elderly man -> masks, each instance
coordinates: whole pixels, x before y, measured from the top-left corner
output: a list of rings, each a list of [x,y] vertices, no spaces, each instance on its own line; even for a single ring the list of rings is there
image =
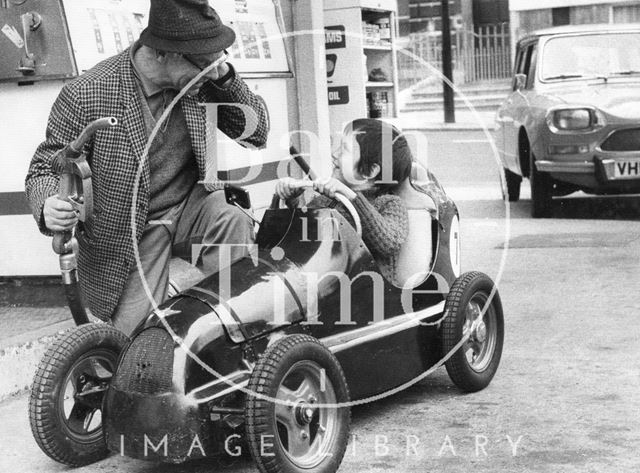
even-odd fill
[[[235,40],[235,33],[222,22],[207,0],[151,0],[149,24],[132,48],[102,62],[86,73],[65,85],[52,108],[44,142],[36,149],[26,180],[27,195],[40,230],[46,234],[72,229],[78,221],[70,204],[56,197],[58,178],[52,167],[52,158],[90,122],[100,117],[115,116],[120,124],[112,129],[99,131],[85,149],[93,173],[94,215],[90,234],[80,223],[78,230],[80,282],[92,314],[104,320],[111,320],[116,327],[129,334],[148,313],[152,305],[138,270],[134,249],[136,243],[146,284],[159,304],[167,295],[169,258],[173,254],[189,258],[193,244],[205,244],[197,264],[205,271],[218,270],[218,245],[229,243],[232,258],[242,257],[246,251],[240,245],[250,243],[253,237],[251,220],[237,209],[227,204],[219,185],[202,184],[212,163],[207,163],[206,112],[203,102],[226,104],[217,107],[219,129],[244,146],[263,147],[268,133],[267,115],[261,98],[253,94],[222,56]],[[188,90],[163,123],[157,123],[178,92],[216,60],[218,65]],[[152,133],[156,133],[147,155],[143,152]],[[137,242],[132,240],[132,215],[135,222]]]

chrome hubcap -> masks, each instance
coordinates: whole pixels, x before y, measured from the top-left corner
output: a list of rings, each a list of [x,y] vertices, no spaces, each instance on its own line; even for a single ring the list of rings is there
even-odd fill
[[[312,421],[316,413],[316,409],[313,408],[309,405],[301,401],[296,409],[296,419],[299,424],[303,425],[307,424],[311,424]]]
[[[464,352],[470,367],[477,372],[482,372],[488,367],[493,357],[496,345],[497,337],[497,319],[493,306],[487,303],[488,299],[486,294],[482,293],[475,293],[465,309],[465,321],[463,327],[463,337],[469,337],[463,346]]]
[[[321,367],[316,362],[305,360],[294,364],[286,374],[277,391],[275,409],[276,437],[290,461],[300,468],[310,469],[316,467],[331,453],[338,429],[337,408],[324,406],[336,404],[336,395],[332,384]]]
[[[477,326],[473,336],[474,336],[476,340],[480,343],[484,343],[486,339],[487,333],[486,325],[484,321],[480,321]]]

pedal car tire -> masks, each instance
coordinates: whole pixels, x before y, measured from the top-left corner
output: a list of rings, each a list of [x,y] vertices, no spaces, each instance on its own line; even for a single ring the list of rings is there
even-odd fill
[[[103,388],[110,380],[117,367],[118,357],[128,340],[122,332],[105,324],[92,323],[74,328],[58,336],[49,347],[39,364],[32,384],[29,401],[29,416],[32,433],[43,452],[56,461],[71,466],[81,466],[96,462],[106,457],[108,453],[102,429],[101,405],[104,392],[100,391],[90,396],[89,390]],[[100,413],[99,424],[96,415]]]
[[[443,356],[447,356],[472,329],[470,336],[444,364],[452,381],[463,391],[472,392],[481,390],[488,386],[497,371],[502,352],[504,335],[504,321],[502,305],[497,290],[492,294],[495,286],[491,278],[481,272],[468,272],[456,279],[447,297],[445,305],[445,316],[441,328]]]
[[[292,335],[281,339],[269,346],[256,365],[250,379],[245,410],[246,433],[250,451],[262,473],[296,473],[306,471],[329,473],[337,471],[347,447],[350,424],[350,408],[339,404],[349,402],[348,387],[341,366],[333,354],[315,338],[305,335]],[[274,402],[274,398],[281,402]]]

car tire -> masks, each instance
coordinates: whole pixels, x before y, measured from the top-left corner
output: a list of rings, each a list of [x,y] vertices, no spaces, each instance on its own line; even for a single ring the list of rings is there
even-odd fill
[[[510,202],[516,202],[519,200],[521,187],[522,177],[506,168],[504,168],[504,174],[506,185],[506,191],[505,200],[508,200]]]
[[[107,386],[116,368],[119,355],[128,341],[126,335],[109,325],[98,323],[92,323],[74,328],[59,335],[49,347],[39,364],[31,388],[29,402],[29,416],[31,429],[36,442],[45,454],[56,461],[74,467],[90,464],[105,458],[108,454],[102,427],[102,400],[104,393],[101,389]],[[92,395],[86,395],[92,389],[100,390]],[[75,396],[84,394],[80,399]],[[96,416],[99,411],[100,419]]]
[[[535,164],[535,156],[531,151],[530,170],[531,202],[532,200],[531,214],[533,218],[543,218],[551,216],[553,200],[552,202],[553,190],[553,180],[549,174],[544,172],[538,171]]]
[[[246,434],[250,452],[262,473],[299,473],[308,471],[334,473],[340,465],[347,447],[350,424],[350,408],[341,404],[349,402],[349,392],[342,368],[333,354],[315,338],[298,334],[280,339],[268,347],[254,368],[250,379],[245,410]]]
[[[465,392],[475,392],[483,389],[490,384],[498,368],[502,352],[504,333],[504,320],[502,306],[499,295],[492,280],[485,274],[478,272],[470,272],[462,275],[454,281],[445,303],[445,314],[441,329],[441,333],[443,356],[450,356],[445,363],[448,374],[455,385]]]

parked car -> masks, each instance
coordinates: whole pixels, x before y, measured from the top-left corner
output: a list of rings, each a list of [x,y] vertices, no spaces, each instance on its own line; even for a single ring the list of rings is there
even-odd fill
[[[287,209],[274,206],[264,214],[257,237],[257,258],[247,257],[230,266],[228,284],[223,272],[214,274],[163,303],[138,326],[130,340],[107,324],[84,324],[60,336],[50,347],[38,367],[30,397],[31,429],[40,448],[55,461],[76,466],[98,461],[111,451],[135,458],[177,463],[196,458],[248,449],[262,472],[336,472],[349,441],[350,403],[369,401],[407,386],[444,363],[451,378],[461,390],[469,392],[486,388],[497,371],[503,346],[504,325],[501,301],[492,279],[479,272],[460,273],[459,211],[438,183],[427,173],[405,182],[398,192],[410,208],[410,235],[398,258],[398,281],[386,281],[363,241],[357,211],[349,205],[353,226],[336,209]],[[317,277],[316,284],[305,284],[309,277]]]
[[[517,43],[512,92],[498,110],[496,117],[496,138],[505,176],[506,188],[504,194],[511,202],[519,199],[522,177],[530,178],[533,217],[551,216],[553,197],[565,195],[578,190],[594,194],[640,193],[640,53],[640,24],[622,25],[586,25],[551,28],[529,34]]]

